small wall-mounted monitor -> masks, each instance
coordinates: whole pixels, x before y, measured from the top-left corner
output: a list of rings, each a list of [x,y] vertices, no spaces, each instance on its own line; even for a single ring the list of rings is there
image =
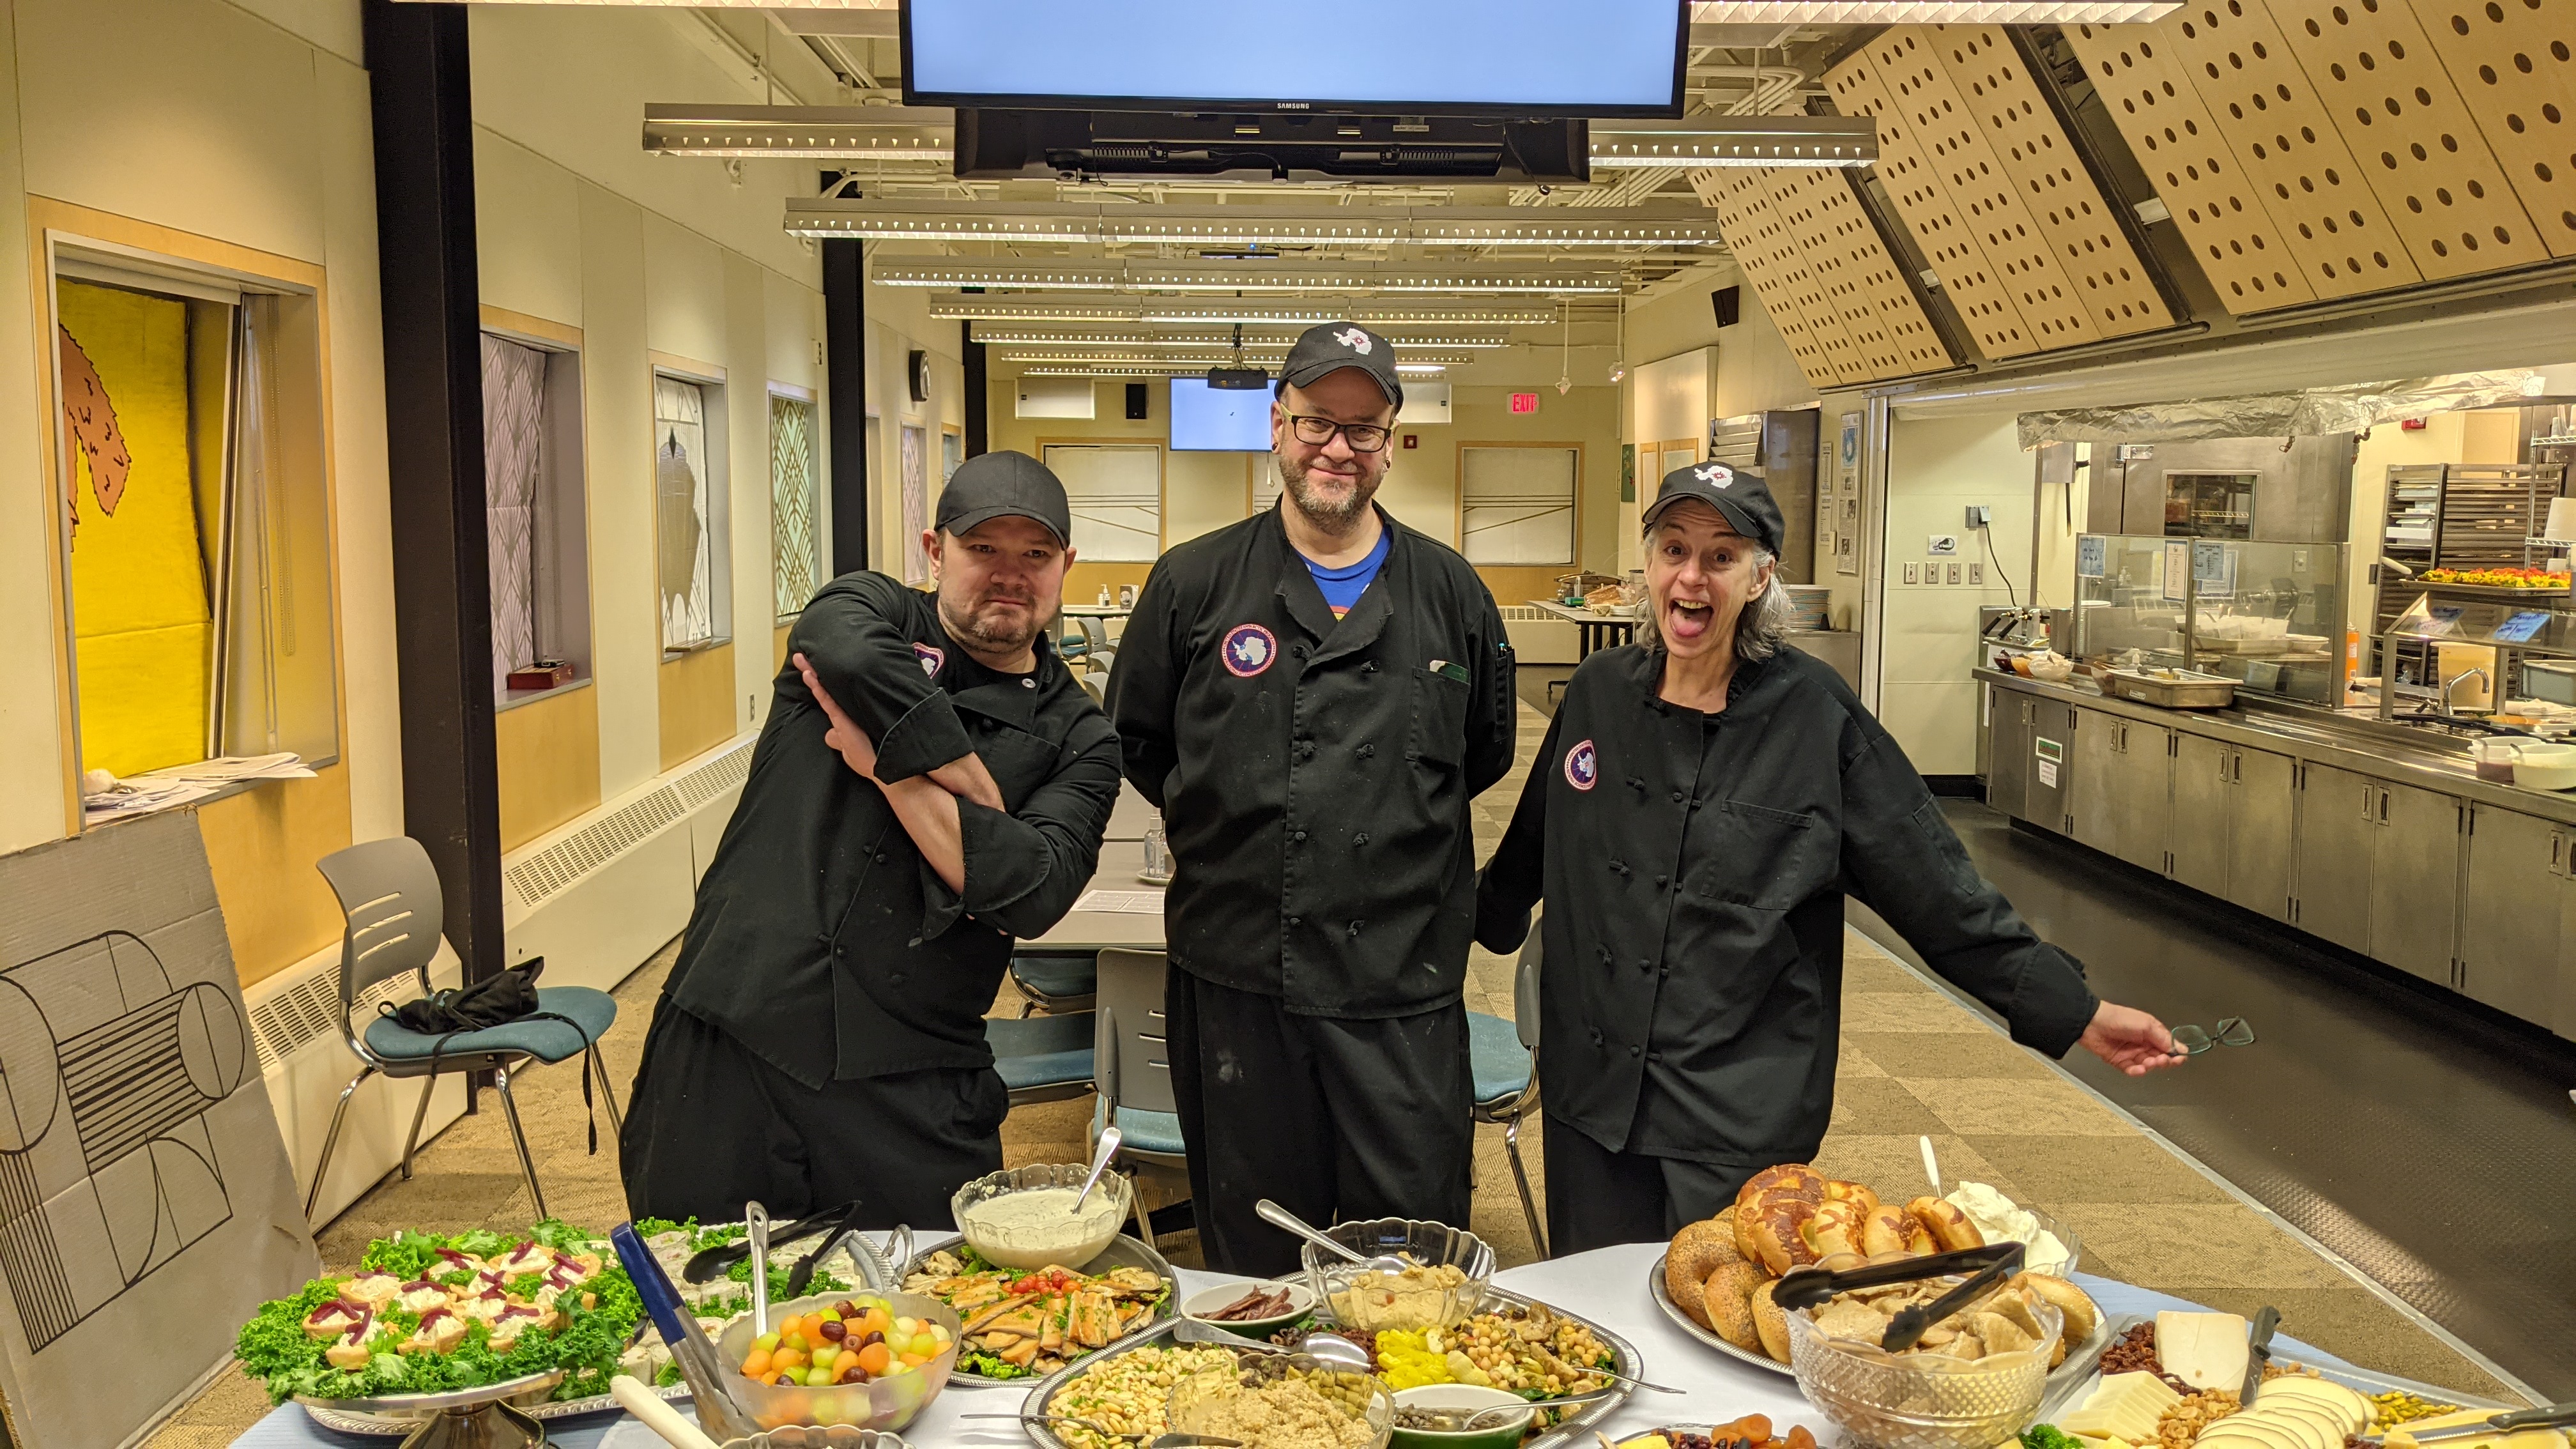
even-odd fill
[[[1270,418],[1272,399],[1270,392],[1212,388],[1204,377],[1175,376],[1170,383],[1170,447],[1175,451],[1271,452]]]

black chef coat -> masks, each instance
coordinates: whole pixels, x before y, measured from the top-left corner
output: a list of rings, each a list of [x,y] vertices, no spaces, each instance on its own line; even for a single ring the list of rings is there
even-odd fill
[[[2075,1043],[2098,1005],[2073,958],[2040,941],[1970,862],[1932,795],[1891,738],[1827,666],[1793,648],[1737,668],[1724,711],[1713,715],[1659,701],[1661,654],[1642,644],[1593,653],[1570,680],[1502,844],[1480,877],[1478,940],[1496,952],[1516,949],[1542,893],[1542,1092],[1551,1127],[1567,1122],[1611,1150],[1739,1166],[1808,1160],[1827,1129],[1837,1052],[1845,893],[1857,895],[1899,931],[1937,972],[2004,1016],[2016,1041],[2058,1057]]]
[[[1131,782],[1162,811],[1176,866],[1165,909],[1170,963],[1217,985],[1278,997],[1288,1012],[1350,1019],[1404,1016],[1459,1000],[1471,932],[1474,880],[1469,801],[1510,769],[1515,740],[1511,653],[1499,613],[1480,579],[1457,553],[1377,512],[1393,541],[1379,574],[1338,622],[1274,509],[1168,550],[1151,572],[1122,638],[1107,697]]]
[[[1015,936],[1037,936],[1061,918],[1090,878],[1118,787],[1118,747],[1106,720],[1043,639],[1033,674],[1017,677],[987,669],[945,635],[933,596],[876,573],[854,572],[826,584],[798,618],[742,794],[705,876],[665,995],[807,1087],[934,1067],[983,1068],[992,1062],[981,1020],[997,993]],[[964,891],[952,893],[929,867],[877,785],[857,776],[824,740],[829,723],[793,664],[802,651],[826,689],[876,745],[880,779],[905,780],[975,752],[1001,789],[1003,811],[959,799],[965,862]]]

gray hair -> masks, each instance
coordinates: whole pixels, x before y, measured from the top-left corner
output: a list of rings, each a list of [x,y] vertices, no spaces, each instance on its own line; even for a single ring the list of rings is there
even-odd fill
[[[1737,618],[1734,647],[1738,661],[1756,662],[1770,658],[1784,645],[1794,608],[1776,572],[1777,556],[1757,543],[1753,552],[1755,572],[1772,567],[1774,571],[1760,594],[1746,601]],[[1665,648],[1660,619],[1652,619],[1646,642],[1650,649],[1660,651]],[[1651,540],[1653,529],[1650,524],[1644,533]]]

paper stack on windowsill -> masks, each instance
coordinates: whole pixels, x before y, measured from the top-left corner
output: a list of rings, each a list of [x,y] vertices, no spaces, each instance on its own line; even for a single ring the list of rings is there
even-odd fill
[[[95,823],[152,813],[200,800],[228,787],[266,780],[314,778],[315,772],[292,751],[249,757],[225,757],[153,771],[121,780],[102,770],[87,771],[82,781],[84,822]]]

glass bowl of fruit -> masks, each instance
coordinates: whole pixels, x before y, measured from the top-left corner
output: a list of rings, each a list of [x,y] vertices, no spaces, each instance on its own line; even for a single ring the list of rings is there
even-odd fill
[[[790,1425],[847,1425],[893,1432],[908,1426],[943,1389],[955,1364],[961,1323],[953,1309],[924,1295],[858,1293],[808,1297],[772,1305],[769,1333],[758,1333],[748,1313],[728,1323],[718,1339],[718,1355],[742,1376],[730,1386],[742,1407],[764,1431]]]

